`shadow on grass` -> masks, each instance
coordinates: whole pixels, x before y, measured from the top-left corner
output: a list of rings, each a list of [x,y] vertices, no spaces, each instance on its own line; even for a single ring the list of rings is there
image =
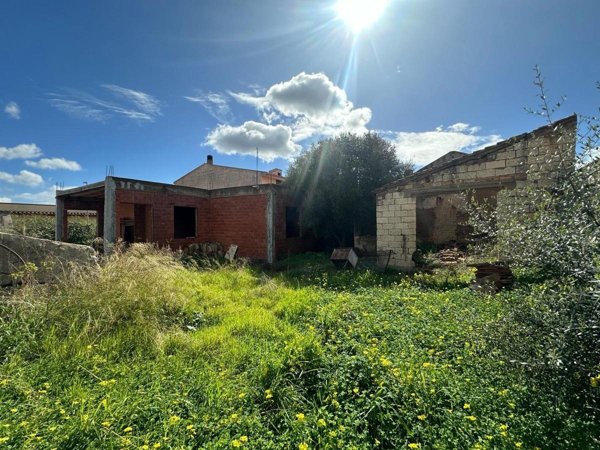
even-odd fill
[[[420,272],[409,274],[392,269],[380,270],[374,267],[364,267],[341,269],[335,267],[325,253],[306,253],[293,256],[289,258],[278,262],[269,273],[290,286],[303,287],[317,287],[330,290],[343,291],[353,291],[363,289],[392,287],[402,282],[408,282],[413,283],[425,289],[447,290],[454,289],[461,289],[469,286],[473,276],[473,271],[463,266],[444,269],[437,269],[428,273]]]

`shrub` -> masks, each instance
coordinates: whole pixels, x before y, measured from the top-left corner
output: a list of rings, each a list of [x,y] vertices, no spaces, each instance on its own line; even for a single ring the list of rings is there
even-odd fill
[[[578,135],[581,139],[575,161],[565,165],[566,170],[554,184],[541,187],[531,187],[510,193],[513,201],[507,201],[501,213],[485,208],[473,208],[472,223],[476,231],[491,238],[486,249],[492,258],[499,255],[509,258],[522,273],[533,274],[544,283],[528,291],[517,291],[510,297],[506,314],[489,332],[491,342],[500,349],[503,358],[530,371],[542,390],[552,386],[560,399],[569,402],[579,402],[598,421],[598,396],[594,381],[600,372],[600,277],[600,162],[597,151],[600,140],[600,129],[595,119],[579,116]],[[553,125],[552,116],[556,108],[548,105],[541,74],[537,69],[535,83],[540,89],[541,114]],[[575,142],[575,137],[557,127],[561,142]]]
[[[18,233],[28,236],[38,238],[51,240],[55,240],[55,218],[46,216],[21,216],[14,219],[13,230]],[[96,229],[95,218],[89,219],[82,217],[74,217],[69,221],[67,242],[85,245],[90,245],[92,241],[96,236]]]

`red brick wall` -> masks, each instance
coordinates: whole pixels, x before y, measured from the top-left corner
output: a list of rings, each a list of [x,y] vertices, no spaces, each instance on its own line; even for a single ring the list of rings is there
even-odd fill
[[[282,193],[276,196],[275,203],[275,215],[274,219],[275,231],[275,247],[276,259],[282,259],[286,258],[290,255],[315,250],[316,244],[313,239],[305,239],[301,237],[289,238],[286,237],[286,206],[294,206],[294,202],[289,197]]]
[[[117,236],[120,237],[120,220],[129,208],[129,203],[150,205],[151,209],[152,224],[150,228],[151,232],[149,240],[162,246],[167,245],[174,249],[187,246],[192,243],[209,241],[209,198],[166,193],[132,190],[116,189],[116,196]],[[196,207],[197,221],[196,238],[174,239],[173,219],[174,215],[173,210],[174,206]]]
[[[266,216],[268,196],[264,193],[260,194],[210,198],[210,240],[221,243],[226,251],[231,244],[239,245],[238,256],[261,260],[267,260],[267,227]]]
[[[117,236],[120,237],[120,221],[133,210],[130,204],[150,205],[152,221],[148,240],[163,245],[169,245],[172,249],[184,248],[192,243],[207,242],[220,242],[226,251],[231,244],[239,245],[238,256],[258,260],[267,260],[267,215],[268,193],[262,192],[250,195],[235,195],[219,197],[201,197],[171,193],[121,189],[116,189],[116,206]],[[311,250],[314,242],[298,238],[286,238],[285,207],[292,204],[281,193],[275,192],[274,215],[274,239],[276,258],[285,258],[288,254]],[[182,206],[195,207],[197,212],[197,234],[196,238],[174,239],[173,206]]]

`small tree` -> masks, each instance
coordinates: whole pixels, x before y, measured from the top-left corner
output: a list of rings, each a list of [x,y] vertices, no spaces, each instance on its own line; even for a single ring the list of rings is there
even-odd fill
[[[400,178],[412,172],[413,167],[411,163],[399,161],[395,148],[392,144],[375,133],[370,132],[363,135],[346,133],[336,137],[318,142],[302,154],[291,164],[288,174],[287,183],[294,198],[301,208],[301,224],[303,229],[324,240],[327,245],[343,246],[352,244],[353,234],[371,235],[375,234],[375,201],[374,190],[389,182]]]
[[[571,131],[554,123],[553,116],[563,100],[552,107],[549,103],[541,72],[535,67],[536,76],[534,84],[538,87],[540,104],[538,109],[529,111],[544,118],[559,137],[555,154],[548,152],[548,158],[563,158],[560,177],[550,183],[542,183],[511,191],[505,191],[500,194],[503,200],[497,208],[486,208],[471,201],[469,211],[470,223],[474,228],[475,234],[488,237],[485,250],[493,256],[509,259],[517,266],[534,271],[543,276],[564,279],[569,277],[584,281],[594,277],[597,273],[600,254],[600,161],[598,157],[598,146],[600,142],[600,129],[596,118],[578,115],[578,131]],[[578,141],[578,151],[574,157],[561,146],[574,144]]]
[[[507,313],[489,333],[490,339],[508,361],[535,372],[533,379],[546,389],[554,387],[555,391],[566,397],[561,400],[568,402],[584,403],[595,421],[599,420],[600,392],[600,318],[600,161],[598,157],[600,134],[597,118],[578,115],[578,150],[575,158],[557,181],[545,187],[531,187],[510,193],[515,201],[506,203],[502,212],[486,214],[485,209],[473,208],[472,221],[476,231],[491,238],[489,249],[511,259],[514,265],[538,275],[539,285],[518,291],[519,300],[507,303]],[[554,127],[553,115],[560,103],[550,107],[540,70],[536,67],[535,85],[539,88],[540,108],[534,112],[545,118]],[[568,131],[557,128],[561,140],[569,141],[575,138]]]

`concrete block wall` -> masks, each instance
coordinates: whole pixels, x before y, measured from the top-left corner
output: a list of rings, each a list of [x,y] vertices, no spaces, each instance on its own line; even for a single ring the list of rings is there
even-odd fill
[[[377,248],[378,252],[393,250],[393,254],[390,260],[390,266],[410,271],[414,266],[412,255],[416,248],[416,198],[402,191],[391,190],[377,195]]]

